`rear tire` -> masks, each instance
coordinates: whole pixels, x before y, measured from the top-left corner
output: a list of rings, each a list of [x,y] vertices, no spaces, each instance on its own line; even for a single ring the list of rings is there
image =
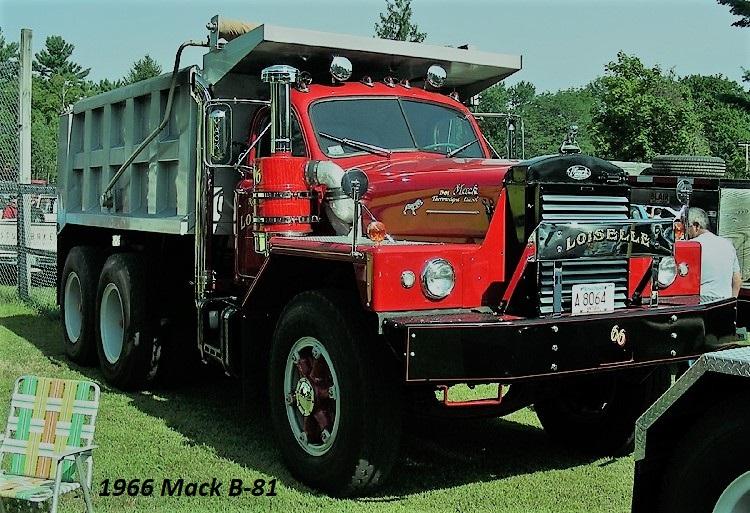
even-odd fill
[[[395,362],[388,360],[383,347],[371,336],[354,299],[342,299],[344,293],[335,291],[313,291],[299,294],[284,308],[275,333],[271,349],[269,384],[270,409],[278,443],[287,466],[300,481],[334,495],[349,496],[368,491],[380,484],[388,475],[397,456],[401,430],[401,408],[395,377]],[[333,396],[328,395],[333,387]]]
[[[718,157],[682,155],[659,155],[654,158],[652,162],[653,174],[660,175],[695,176],[718,177],[723,177],[726,172],[726,165],[724,160]]]
[[[96,302],[98,281],[103,259],[103,252],[98,248],[92,247],[76,246],[71,249],[66,258],[61,277],[60,286],[61,290],[60,295],[61,319],[63,326],[63,340],[65,352],[69,359],[77,364],[87,366],[94,365],[96,361]]]
[[[160,357],[160,347],[155,338],[155,324],[150,314],[147,269],[142,255],[117,253],[110,256],[104,264],[99,281],[97,296],[97,350],[100,366],[106,380],[119,389],[138,389],[150,383],[155,377]]]
[[[535,403],[535,411],[546,432],[553,438],[564,444],[586,452],[598,455],[621,455],[633,451],[635,421],[670,385],[671,378],[668,367],[657,367],[646,376],[636,374],[614,373],[579,377],[559,382],[559,394]]]
[[[674,451],[666,466],[659,501],[659,512],[703,513],[716,510],[729,513],[750,511],[750,483],[745,475],[743,480],[734,481],[750,470],[750,413],[746,408],[750,398],[747,392],[722,402],[709,410],[695,423],[675,446]],[[717,504],[723,493],[725,502],[717,509]]]

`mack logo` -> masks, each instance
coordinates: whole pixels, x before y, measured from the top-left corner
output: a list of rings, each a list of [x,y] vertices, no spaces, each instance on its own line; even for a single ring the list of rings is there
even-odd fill
[[[569,177],[575,180],[584,180],[590,177],[592,173],[588,167],[581,165],[575,165],[568,168],[566,172]]]
[[[594,242],[601,242],[605,241],[612,242],[636,243],[645,246],[649,246],[651,242],[650,236],[646,233],[640,233],[626,229],[620,229],[609,228],[607,229],[599,229],[589,232],[582,232],[575,236],[568,236],[566,239],[566,251],[569,251],[577,247]]]

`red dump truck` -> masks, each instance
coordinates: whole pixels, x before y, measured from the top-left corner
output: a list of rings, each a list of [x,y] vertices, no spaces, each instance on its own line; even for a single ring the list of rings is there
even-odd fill
[[[546,431],[564,442],[602,453],[620,450],[632,440],[635,419],[670,382],[664,364],[683,361],[733,341],[736,301],[699,297],[700,246],[672,239],[672,220],[633,219],[630,214],[632,188],[624,171],[606,160],[580,154],[570,136],[558,154],[520,160],[494,152],[468,106],[480,92],[522,68],[520,56],[232,22],[215,18],[209,24],[209,40],[181,44],[172,73],[80,101],[60,125],[59,294],[67,354],[78,363],[98,363],[107,381],[123,390],[147,386],[163,368],[196,348],[202,360],[238,378],[247,393],[264,393],[283,458],[296,477],[310,485],[338,495],[363,493],[385,480],[398,453],[402,417],[407,414],[501,416],[533,404]],[[450,385],[500,383],[498,396],[470,401],[451,400]],[[188,46],[207,46],[202,65],[179,69],[180,53]]]

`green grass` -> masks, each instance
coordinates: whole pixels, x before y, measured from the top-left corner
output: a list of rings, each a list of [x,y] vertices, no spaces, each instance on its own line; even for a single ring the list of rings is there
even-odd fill
[[[277,497],[222,497],[218,499],[153,497],[94,497],[97,512],[313,512],[547,512],[629,512],[633,459],[594,460],[557,446],[542,432],[532,411],[524,410],[503,420],[441,422],[413,428],[405,436],[402,454],[387,485],[374,496],[350,500],[336,500],[315,492],[295,481],[284,467],[272,440],[272,430],[264,414],[241,411],[237,382],[224,377],[196,376],[181,385],[142,393],[122,393],[105,386],[98,370],[77,367],[64,359],[59,322],[48,311],[17,302],[11,291],[0,290],[0,430],[4,425],[14,378],[25,373],[70,378],[88,377],[102,384],[102,400],[97,421],[94,481],[96,488],[103,479],[185,479],[203,481],[215,477],[226,483],[233,477],[247,481],[278,478]],[[67,496],[62,503],[62,512],[82,511],[82,500]]]

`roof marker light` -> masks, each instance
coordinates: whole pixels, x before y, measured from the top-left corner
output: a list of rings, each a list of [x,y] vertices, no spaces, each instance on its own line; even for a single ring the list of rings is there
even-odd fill
[[[341,56],[334,56],[330,66],[330,72],[332,76],[336,81],[343,82],[349,79],[352,73],[352,63],[348,58]]]
[[[447,77],[447,73],[445,69],[441,66],[434,64],[428,68],[426,78],[426,82],[432,87],[437,89],[442,87],[445,82]]]

